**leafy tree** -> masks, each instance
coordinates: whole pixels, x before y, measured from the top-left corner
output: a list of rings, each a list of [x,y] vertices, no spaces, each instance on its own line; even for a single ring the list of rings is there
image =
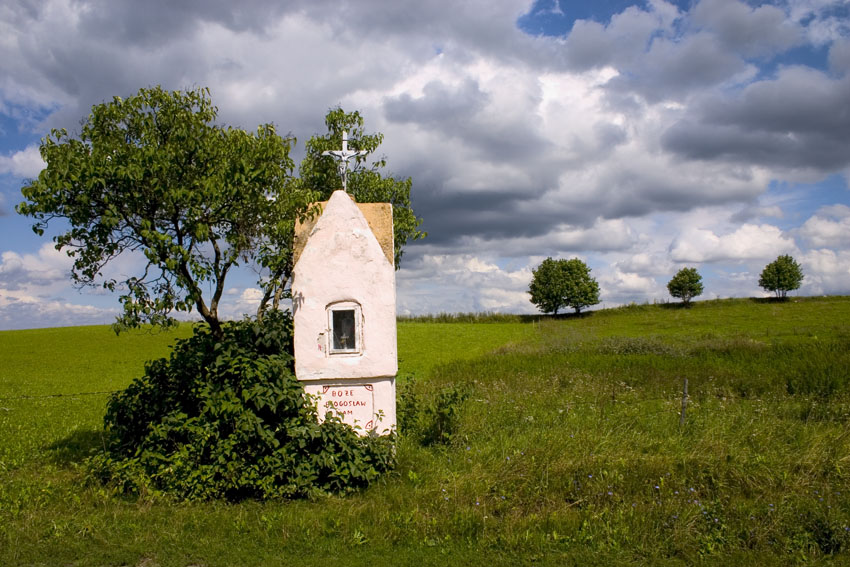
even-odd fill
[[[564,306],[563,300],[565,283],[561,268],[562,259],[557,261],[549,257],[532,271],[533,276],[529,288],[532,303],[545,313],[552,313],[557,314],[560,308]]]
[[[572,307],[578,314],[584,307],[599,304],[599,286],[595,279],[590,276],[590,268],[578,258],[554,260],[550,256],[540,264],[537,269],[532,271],[533,277],[529,289],[531,300],[542,312],[557,314],[559,309],[563,307]]]
[[[681,268],[667,285],[668,290],[672,297],[683,299],[682,300],[685,305],[689,304],[691,299],[703,293],[703,286],[701,276],[695,268]]]
[[[759,286],[768,291],[774,292],[777,298],[785,298],[788,291],[794,290],[799,288],[804,277],[801,267],[791,255],[781,255],[773,262],[767,265],[762,272],[759,279]]]
[[[197,310],[217,337],[223,336],[218,310],[228,273],[241,262],[257,260],[264,265],[276,265],[287,252],[268,245],[279,240],[282,219],[293,221],[313,197],[294,182],[291,173],[294,166],[289,154],[293,139],[279,136],[271,124],[260,125],[254,133],[218,125],[208,89],[170,92],[159,87],[142,89],[134,95],[93,106],[77,140],[63,130],[54,130],[41,142],[40,153],[47,165],[38,178],[21,189],[26,200],[17,207],[19,212],[37,219],[32,229],[41,235],[52,219],[65,219],[70,227],[53,240],[73,258],[72,279],[80,286],[101,285],[110,291],[119,290],[124,313],[116,320],[116,331],[146,323],[165,326],[174,323],[171,312]],[[120,255],[136,253],[144,259],[141,270],[133,275],[107,276],[104,269]]]

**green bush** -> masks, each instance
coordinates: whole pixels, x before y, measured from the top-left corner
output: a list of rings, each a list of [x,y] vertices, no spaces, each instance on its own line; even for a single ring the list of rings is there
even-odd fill
[[[283,313],[267,314],[262,324],[249,320],[224,324],[224,338],[217,342],[206,325],[197,326],[192,337],[177,342],[169,358],[148,362],[144,376],[110,399],[104,420],[109,443],[103,452],[89,461],[89,474],[126,492],[163,491],[185,500],[300,497],[318,493],[341,493],[365,486],[393,465],[392,437],[362,437],[332,414],[319,425],[316,410],[293,374],[291,351],[291,317]]]

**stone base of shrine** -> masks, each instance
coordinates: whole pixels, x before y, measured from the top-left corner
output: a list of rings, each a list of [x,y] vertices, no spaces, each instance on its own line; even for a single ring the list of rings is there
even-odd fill
[[[340,416],[342,421],[352,426],[361,435],[376,434],[383,435],[391,433],[396,427],[396,402],[395,377],[386,377],[382,378],[358,379],[335,379],[302,381],[305,391],[316,403],[320,421],[324,420],[328,412],[334,413]]]

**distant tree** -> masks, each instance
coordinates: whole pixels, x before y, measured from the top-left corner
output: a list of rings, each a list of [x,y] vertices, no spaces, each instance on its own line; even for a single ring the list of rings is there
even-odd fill
[[[537,306],[539,310],[545,313],[556,313],[564,306],[563,299],[565,292],[565,281],[561,267],[561,261],[557,261],[549,257],[540,264],[537,268],[532,271],[533,276],[529,289],[531,297],[531,302]]]
[[[689,304],[691,299],[703,293],[703,285],[701,276],[695,268],[681,268],[667,285],[668,290],[672,297],[681,299],[685,305]]]
[[[50,220],[65,219],[64,232],[54,238],[57,249],[65,249],[74,260],[71,279],[80,286],[100,285],[111,291],[119,291],[124,313],[116,321],[116,331],[146,323],[163,326],[174,323],[171,312],[197,310],[217,338],[223,335],[217,307],[225,290],[226,276],[240,263],[258,260],[272,266],[289,251],[262,244],[270,240],[270,231],[287,219],[292,222],[313,196],[292,181],[291,138],[279,136],[271,124],[262,125],[253,133],[216,124],[217,112],[206,89],[170,92],[157,87],[142,89],[126,100],[119,97],[93,107],[78,138],[71,138],[65,130],[55,130],[41,142],[40,153],[47,165],[38,178],[22,188],[24,199],[17,210],[36,219],[33,230],[42,235]],[[144,259],[136,272],[113,277],[103,275],[107,265],[125,253],[137,253]]]
[[[532,271],[533,275],[529,290],[532,303],[545,313],[552,313],[557,314],[560,308],[571,307],[578,313],[584,308],[599,303],[599,286],[595,279],[590,276],[590,268],[578,258],[554,260],[550,256],[540,264],[537,269]]]
[[[759,279],[759,286],[768,291],[774,292],[777,298],[785,298],[788,291],[794,290],[799,288],[804,277],[801,267],[791,255],[781,255],[773,262],[767,265],[762,272]]]

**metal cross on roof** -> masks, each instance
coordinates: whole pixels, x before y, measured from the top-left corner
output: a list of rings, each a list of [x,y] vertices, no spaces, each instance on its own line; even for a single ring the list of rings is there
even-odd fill
[[[330,155],[339,161],[338,168],[342,178],[343,190],[347,192],[347,184],[348,160],[357,156],[364,156],[368,154],[368,151],[364,150],[356,151],[348,149],[348,138],[347,131],[342,131],[342,150],[332,150],[324,151],[322,155]]]

